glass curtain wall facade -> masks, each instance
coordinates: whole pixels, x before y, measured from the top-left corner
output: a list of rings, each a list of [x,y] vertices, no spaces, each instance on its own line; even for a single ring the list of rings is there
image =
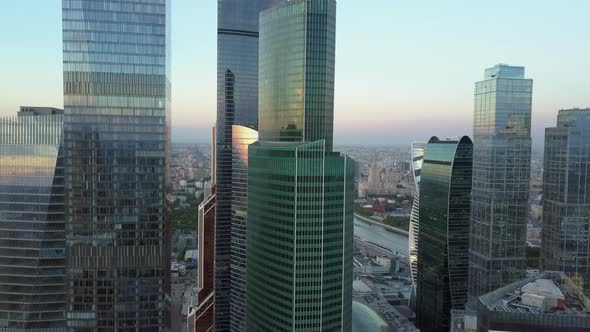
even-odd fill
[[[259,122],[260,140],[265,141],[288,142],[310,142],[325,139],[327,152],[333,149],[333,116],[335,54],[336,2],[332,0],[318,0],[308,1],[298,0],[277,6],[262,13],[260,19],[261,30],[260,47],[260,95]]]
[[[570,274],[579,273],[585,277],[585,282],[590,283],[590,109],[559,110],[556,127],[546,129],[545,138],[543,196],[543,222],[541,256],[541,262],[543,270],[562,271]]]
[[[258,125],[258,108],[259,12],[273,5],[287,0],[218,0],[217,61],[217,110],[216,155],[217,163],[215,168],[217,187],[215,274],[216,304],[216,331],[243,331],[244,324],[243,317],[245,303],[242,297],[244,285],[239,285],[236,297],[232,293],[232,288],[240,277],[232,273],[232,237],[232,179],[233,155],[232,141],[233,125],[241,125],[256,129]]]
[[[277,6],[260,13],[260,74],[259,109],[260,141],[249,146],[248,171],[248,209],[246,287],[246,331],[351,331],[352,308],[352,249],[354,182],[354,164],[351,159],[332,151],[335,29],[336,2],[332,0],[300,0]]]
[[[463,310],[467,300],[468,283],[470,202],[472,178],[473,146],[469,137],[465,136],[458,141],[442,141],[435,137],[429,140],[424,157],[421,176],[419,223],[420,227],[419,237],[416,302],[416,324],[424,332],[438,331],[445,332],[450,330],[451,310]]]
[[[420,142],[413,142],[411,146],[412,168],[412,172],[415,184],[415,193],[410,218],[410,224],[408,240],[409,246],[410,266],[413,285],[415,290],[417,279],[418,242],[419,240],[419,196],[421,172],[426,145],[426,143]]]
[[[352,160],[337,153],[326,153],[324,140],[311,143],[274,143],[258,142],[250,146],[249,153],[248,187],[247,272],[247,331],[350,331],[352,310],[352,241],[353,231],[354,167]]]
[[[216,200],[215,187],[213,183],[213,193],[204,202],[199,205],[198,238],[199,253],[198,266],[198,285],[197,306],[193,308],[189,308],[188,322],[187,327],[188,332],[206,332],[214,330],[214,262],[215,258],[214,254],[215,246],[215,216]]]
[[[50,332],[65,331],[65,251],[63,147],[63,110],[44,108],[45,112],[37,113],[35,108],[26,107],[15,117],[0,118],[0,227],[2,235],[0,241],[0,331],[41,331]]]
[[[524,78],[524,67],[516,67],[505,65],[498,65],[485,70],[484,80],[475,84],[473,189],[472,194],[470,247],[470,279],[469,294],[472,299],[478,296],[523,278],[525,273],[526,259],[526,224],[528,212],[528,206],[531,148],[530,124],[531,120],[532,80]]]
[[[78,331],[162,331],[166,322],[166,286],[170,254],[166,242],[169,236],[165,194],[167,172],[170,116],[169,46],[170,10],[168,0],[63,0],[64,90],[64,135],[65,153],[67,281],[68,285],[67,308],[68,328]]]
[[[246,276],[246,238],[247,216],[247,196],[248,184],[247,180],[248,172],[248,145],[258,141],[258,132],[250,127],[235,125],[232,128],[232,203],[231,220],[232,224],[231,233],[232,237],[231,252],[231,324],[234,330],[239,331],[245,331],[245,298]]]
[[[199,205],[197,230],[198,238],[198,270],[197,279],[198,290],[196,307],[189,307],[189,311],[187,321],[187,332],[206,332],[214,330],[215,318],[215,293],[215,240],[216,192],[216,183],[215,172],[212,172],[211,183],[211,194]],[[211,162],[211,170],[215,170],[216,160],[216,127],[212,127]]]

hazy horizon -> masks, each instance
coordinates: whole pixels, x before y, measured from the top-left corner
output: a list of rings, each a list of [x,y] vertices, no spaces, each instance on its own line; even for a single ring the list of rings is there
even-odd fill
[[[334,142],[336,146],[406,146],[410,149],[410,144],[414,141],[428,141],[432,136],[436,136],[440,138],[448,138],[462,136],[460,135],[447,135],[433,134],[429,136],[421,137],[417,137],[414,139],[406,139],[402,137],[396,137],[394,132],[391,134],[390,139],[374,139],[385,134],[381,133],[375,133],[371,136],[364,133],[361,135],[357,135],[337,130],[335,130]],[[173,144],[198,144],[211,143],[211,128],[197,128],[173,127],[172,130],[171,140]],[[533,136],[533,152],[542,152],[544,140],[540,139],[536,140]],[[472,133],[462,133],[471,137]],[[542,138],[540,135],[535,136]]]
[[[532,121],[534,146],[542,146],[545,127],[554,126],[558,109],[590,106],[587,79],[590,75],[590,62],[586,60],[590,45],[579,37],[590,34],[590,27],[586,23],[586,14],[590,9],[590,1],[574,0],[566,4],[546,1],[523,0],[517,3],[506,0],[482,3],[464,0],[454,0],[443,3],[432,0],[415,3],[375,0],[370,3],[339,0],[338,4],[335,99],[335,144],[402,144],[417,140],[425,140],[434,135],[441,137],[471,135],[474,82],[482,80],[484,69],[499,63],[526,66],[526,77],[534,79]],[[3,76],[1,81],[0,116],[14,115],[20,105],[63,107],[61,20],[61,1],[20,0],[5,8],[4,20],[0,21],[0,37],[4,45],[1,68]],[[216,119],[216,79],[217,3],[212,1],[175,0],[172,5],[172,124],[174,128],[208,129]]]

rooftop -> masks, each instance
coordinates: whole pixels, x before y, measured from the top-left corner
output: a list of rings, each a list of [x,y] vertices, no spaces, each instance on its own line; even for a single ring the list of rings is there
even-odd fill
[[[368,293],[372,292],[371,291],[371,290],[365,282],[361,280],[354,280],[353,283],[353,288],[355,292]]]
[[[498,64],[494,66],[485,69],[484,74],[484,80],[498,78],[513,78],[524,79],[525,72],[525,68],[521,66],[513,66],[505,64]]]
[[[25,106],[21,106],[19,112],[18,111],[18,116],[28,116],[45,115],[49,115],[62,114],[65,112],[61,109],[59,109],[51,107],[47,107]]]
[[[577,315],[590,316],[590,300],[584,295],[579,283],[560,272],[543,272],[484,295],[479,298],[480,302],[486,306],[492,311],[516,313],[521,313],[565,315]]]

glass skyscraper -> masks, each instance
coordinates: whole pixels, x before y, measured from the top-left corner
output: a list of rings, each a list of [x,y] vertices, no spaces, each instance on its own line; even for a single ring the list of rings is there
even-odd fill
[[[526,259],[526,223],[528,212],[529,183],[531,150],[531,118],[532,80],[524,78],[524,67],[516,67],[500,64],[485,70],[484,80],[475,84],[475,100],[473,150],[473,182],[471,216],[470,255],[470,275],[469,296],[474,298],[523,278],[525,273]]]
[[[352,312],[352,260],[354,177],[354,162],[349,158],[332,151],[336,2],[332,0],[297,0],[273,7],[263,12],[260,17],[259,142],[248,146],[248,199],[246,311],[246,326],[248,331],[350,331]]]
[[[231,222],[232,226],[231,231],[232,238],[231,249],[231,325],[234,331],[245,331],[245,298],[246,276],[246,233],[247,225],[248,155],[248,146],[258,140],[258,132],[254,129],[249,127],[237,125],[232,125],[232,195]]]
[[[65,331],[65,252],[63,146],[62,134],[63,130],[63,111],[51,108],[22,107],[17,117],[0,118],[0,226],[2,235],[0,241],[0,331]]]
[[[415,193],[410,218],[410,225],[408,238],[411,275],[415,294],[415,290],[417,279],[417,266],[418,254],[419,232],[419,194],[421,174],[421,170],[423,163],[423,159],[426,147],[426,143],[420,142],[413,142],[411,146],[412,170],[415,186]]]
[[[215,173],[212,171],[211,186],[211,194],[199,205],[198,212],[198,224],[197,228],[198,240],[198,290],[196,302],[190,303],[194,306],[189,306],[187,321],[187,332],[206,332],[214,331],[215,321],[215,291],[214,287],[215,281],[215,233],[216,227],[215,223],[216,207],[216,182]],[[216,160],[216,127],[212,127],[211,162],[211,170],[215,170]]]
[[[217,61],[217,145],[215,174],[217,185],[215,272],[215,299],[216,331],[244,331],[244,291],[243,276],[238,275],[243,272],[242,249],[232,247],[232,243],[243,242],[232,238],[237,228],[232,225],[232,220],[238,222],[237,229],[245,227],[245,217],[233,213],[234,209],[241,212],[242,208],[232,209],[232,190],[236,189],[245,193],[246,187],[235,188],[239,185],[232,184],[233,174],[232,170],[234,163],[232,141],[233,125],[240,125],[255,129],[258,127],[258,95],[259,13],[272,5],[287,0],[218,0]],[[237,286],[236,293],[232,291]]]
[[[472,178],[473,146],[469,137],[465,136],[458,141],[440,140],[435,137],[431,138],[426,146],[421,173],[419,219],[420,226],[417,268],[416,319],[417,326],[424,332],[440,331],[445,332],[450,328],[451,310],[463,309],[467,300],[468,281],[470,202]]]
[[[246,313],[247,331],[350,331],[352,311],[352,257],[354,190],[354,161],[335,152],[327,152],[324,140],[310,143],[257,142],[249,147],[248,190],[247,267]]]
[[[326,140],[326,150],[331,151],[333,147],[333,118],[336,13],[334,1],[314,0],[312,1],[292,1],[282,6],[277,6],[261,14],[260,73],[259,131],[261,141],[292,142],[311,142],[322,139]]]
[[[166,178],[167,174],[170,114],[169,48],[170,8],[167,0],[63,0],[64,127],[65,163],[65,200],[67,275],[67,328],[78,331],[162,331],[166,322],[166,293],[170,288],[166,283],[170,258],[167,234],[169,225],[166,210]]]
[[[545,142],[543,182],[543,221],[541,255],[541,262],[543,270],[562,271],[570,274],[579,273],[585,278],[586,283],[590,282],[590,129],[590,109],[568,109],[559,111],[556,127],[545,129]]]
[[[198,264],[198,287],[197,302],[195,307],[189,307],[189,311],[187,321],[187,332],[206,332],[214,330],[214,281],[215,239],[215,211],[216,205],[215,184],[213,181],[212,186],[212,194],[208,197],[199,205],[198,238],[199,253]]]

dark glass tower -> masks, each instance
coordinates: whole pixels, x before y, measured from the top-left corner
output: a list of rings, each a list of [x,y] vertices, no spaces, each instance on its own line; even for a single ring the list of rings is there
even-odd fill
[[[63,0],[64,92],[65,119],[64,123],[66,206],[66,243],[68,295],[67,300],[68,328],[78,331],[116,330],[121,331],[162,331],[166,322],[167,267],[170,257],[167,242],[168,227],[165,195],[168,155],[170,110],[169,53],[169,8],[167,0]]]
[[[516,67],[500,64],[485,70],[484,80],[475,84],[475,98],[473,152],[473,184],[471,214],[470,249],[470,279],[469,294],[472,299],[523,278],[525,274],[526,258],[526,224],[528,208],[531,144],[530,128],[531,120],[532,80],[524,78],[524,67]]]
[[[585,277],[586,283],[590,282],[590,126],[590,109],[559,110],[556,127],[546,129],[545,136],[545,141],[543,195],[543,222],[541,256],[542,268],[546,270],[561,271],[571,274],[578,273]]]
[[[234,215],[232,207],[232,189],[239,185],[232,184],[233,151],[232,142],[232,125],[241,125],[255,129],[258,125],[258,89],[259,15],[260,11],[285,0],[218,0],[217,87],[217,164],[215,169],[217,181],[215,276],[215,311],[216,331],[244,331],[244,318],[245,306],[243,292],[243,276],[237,275],[244,272],[239,254],[246,248],[232,248],[232,243],[242,243],[232,238],[236,230],[232,225],[232,220],[239,220],[240,227],[245,227],[245,217]],[[245,192],[245,187],[238,190]],[[238,287],[234,294],[233,287]],[[231,272],[234,266],[236,273]]]
[[[245,331],[245,314],[246,262],[246,237],[247,221],[248,159],[248,146],[258,140],[258,132],[250,127],[235,125],[232,128],[232,195],[231,220],[232,224],[231,233],[232,237],[231,250],[231,326],[234,331]]]
[[[467,300],[468,280],[470,203],[472,176],[473,148],[470,138],[464,136],[458,141],[442,141],[435,137],[431,138],[426,147],[421,173],[419,219],[420,226],[417,268],[417,280],[416,303],[417,325],[423,332],[440,331],[449,331],[450,326],[451,310],[462,310]]]
[[[17,117],[0,118],[0,227],[2,236],[0,238],[0,331],[63,331],[65,327],[65,262],[63,150],[62,140],[63,124],[63,111],[51,108],[22,107]]]
[[[265,10],[260,16],[260,78],[259,107],[260,141],[249,146],[248,155],[248,208],[246,286],[246,331],[350,331],[352,311],[352,256],[354,177],[354,162],[349,158],[332,151],[336,2],[332,0],[297,0]]]

